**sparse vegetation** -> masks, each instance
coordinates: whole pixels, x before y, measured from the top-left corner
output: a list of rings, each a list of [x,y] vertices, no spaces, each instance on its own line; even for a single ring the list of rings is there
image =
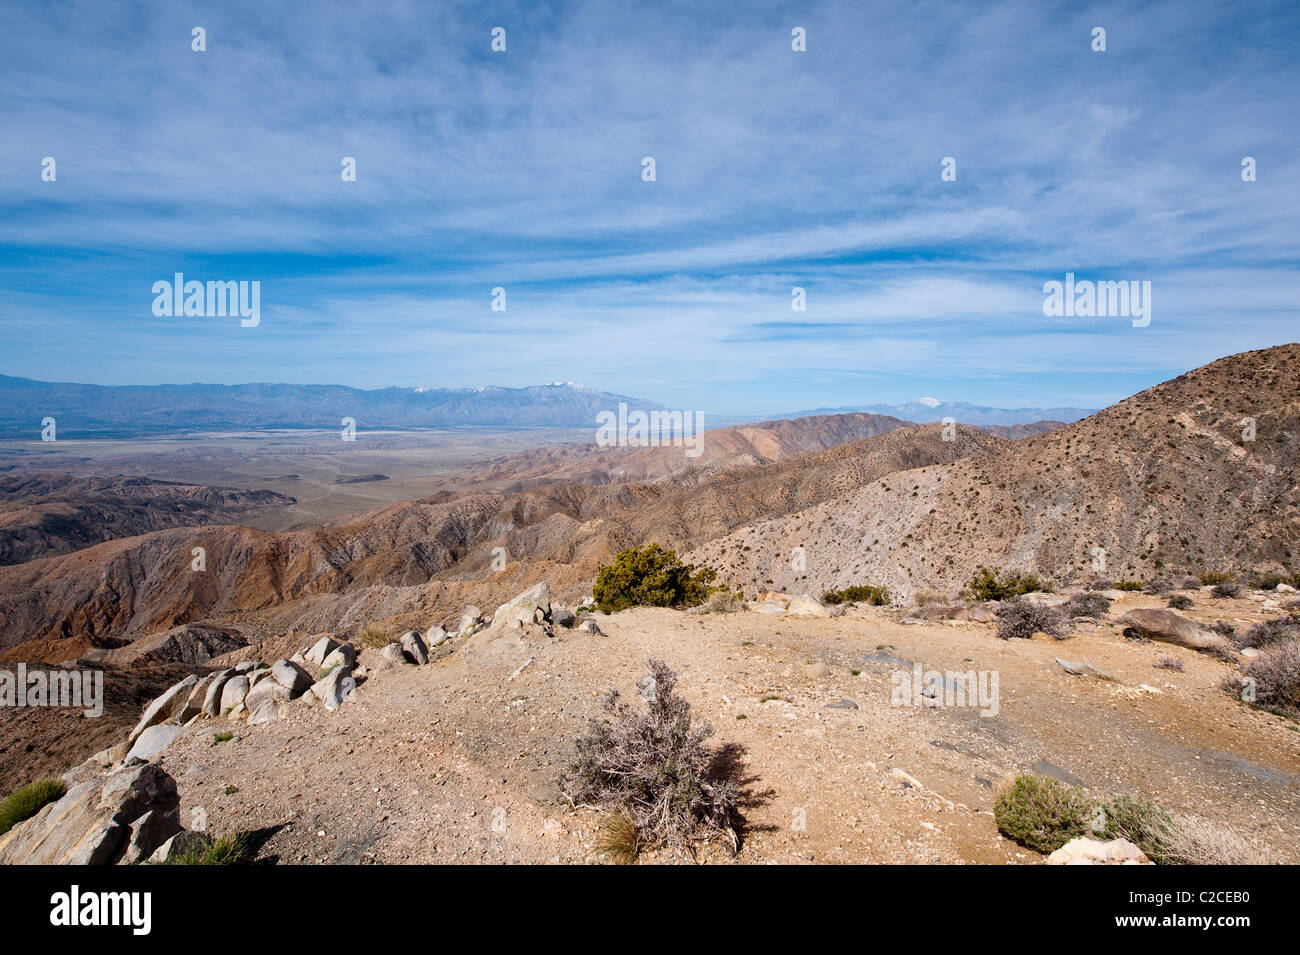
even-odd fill
[[[1069,841],[1087,832],[1091,806],[1081,790],[1067,786],[1055,779],[1032,775],[1021,775],[998,796],[994,805],[994,819],[1000,831],[1021,844],[1042,853],[1051,853]]]
[[[1114,582],[1113,589],[1128,592],[1141,592],[1147,586],[1140,581],[1134,580],[1119,580]]]
[[[1003,603],[997,612],[997,636],[1002,639],[1030,639],[1035,632],[1042,632],[1056,639],[1065,639],[1065,617],[1058,608],[1038,605],[1022,598]]]
[[[836,605],[848,602],[865,603],[875,606],[887,605],[892,600],[887,588],[870,585],[857,585],[841,589],[828,591],[823,594],[822,602],[829,605]]]
[[[221,865],[236,865],[244,862],[248,851],[243,836],[236,835],[219,837],[204,847],[174,857],[160,864],[167,865],[189,865],[198,866]]]
[[[1140,798],[1121,796],[1101,806],[1101,813],[1095,816],[1104,819],[1104,825],[1095,834],[1102,839],[1124,838],[1138,846],[1155,863],[1162,864],[1168,861],[1166,846],[1173,822],[1169,814],[1156,804]]]
[[[1233,575],[1225,571],[1204,571],[1198,575],[1200,585],[1207,586],[1222,584],[1233,581]]]
[[[593,596],[601,612],[611,613],[634,606],[693,607],[702,603],[713,593],[723,589],[711,586],[717,572],[707,567],[697,568],[680,562],[674,550],[665,550],[653,543],[639,548],[630,548],[619,553],[613,563],[600,568],[593,590]]]
[[[614,812],[605,819],[600,827],[594,849],[597,856],[612,864],[625,865],[635,864],[639,853],[637,829],[631,818],[624,812]]]
[[[1191,609],[1194,605],[1193,600],[1188,596],[1181,594],[1177,594],[1170,597],[1167,606],[1172,609],[1183,611]]]
[[[1072,596],[1062,608],[1064,613],[1068,616],[1073,617],[1081,616],[1099,619],[1109,612],[1112,604],[1112,600],[1099,593],[1089,592]]]
[[[1230,638],[1233,646],[1239,649],[1251,647],[1262,648],[1287,640],[1300,640],[1300,616],[1291,614],[1286,617],[1259,622],[1240,634],[1234,633]]]
[[[968,584],[962,593],[964,599],[976,601],[990,600],[997,601],[1010,600],[1031,592],[1051,592],[1052,586],[1033,576],[1012,571],[1003,572],[1000,567],[989,568],[981,565],[977,568]]]
[[[635,830],[635,850],[666,845],[687,849],[695,839],[723,838],[734,852],[739,849],[740,811],[739,748],[732,746],[714,748],[707,743],[714,733],[710,724],[693,722],[689,704],[675,692],[677,675],[662,661],[650,660],[649,673],[638,680],[637,689],[647,708],[639,711],[619,701],[618,691],[611,688],[604,702],[605,717],[591,719],[587,733],[576,741],[574,760],[560,781],[561,790],[573,804],[588,804],[625,814]]]
[[[220,743],[227,742],[234,738],[233,732],[227,731],[221,731],[223,732],[214,733],[212,737],[212,745],[214,746]]]
[[[1224,583],[1213,586],[1212,595],[1217,598],[1234,598],[1240,595],[1242,587],[1235,583]]]
[[[49,803],[61,798],[67,792],[67,786],[62,780],[54,778],[45,778],[29,783],[13,791],[0,805],[0,835],[6,833],[17,824],[33,816]]]
[[[1164,655],[1160,655],[1153,664],[1156,668],[1182,672],[1184,669],[1184,665],[1183,661],[1175,657]]]
[[[1083,791],[1047,777],[1022,775],[999,794],[994,806],[994,818],[1000,832],[1019,843],[1047,855],[1081,835],[1102,840],[1122,838],[1134,843],[1156,864],[1208,865],[1261,864],[1270,860],[1267,851],[1223,827],[1196,817],[1172,816],[1157,804],[1137,797],[1122,796],[1103,803],[1088,799]]]
[[[357,642],[362,648],[381,649],[393,641],[392,635],[374,625],[367,625],[357,637]]]
[[[1223,688],[1234,695],[1267,710],[1289,718],[1300,718],[1300,640],[1289,640],[1265,648],[1255,657],[1245,663],[1242,677],[1226,677],[1223,682]]]

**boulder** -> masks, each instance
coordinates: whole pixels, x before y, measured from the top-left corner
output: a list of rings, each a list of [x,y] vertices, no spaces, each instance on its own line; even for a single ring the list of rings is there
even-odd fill
[[[408,630],[399,639],[399,644],[412,663],[423,665],[428,663],[428,653],[421,634],[415,630]]]
[[[426,645],[431,649],[440,645],[450,639],[450,635],[440,626],[435,624],[428,629],[424,636]]]
[[[1173,644],[1193,649],[1213,649],[1222,647],[1225,643],[1224,638],[1170,609],[1158,608],[1142,608],[1129,610],[1119,618],[1118,624],[1124,628],[1125,637],[1139,637]]]
[[[966,607],[966,616],[968,620],[982,623],[993,622],[996,618],[995,607],[987,603],[978,603]]]
[[[244,702],[249,714],[248,719],[249,726],[275,721],[287,713],[287,704],[293,697],[293,691],[274,679],[267,679],[260,682],[250,690]]]
[[[148,842],[167,828],[159,819],[144,820],[150,812],[179,820],[179,800],[175,780],[154,763],[135,765],[73,787],[65,795],[0,837],[0,865],[23,864],[58,865],[109,864],[122,860],[130,849],[133,855],[145,857],[156,849]],[[132,830],[137,821],[141,823],[138,836]]]
[[[160,846],[172,839],[181,829],[179,821],[179,810],[164,811],[155,809],[147,812],[131,825],[125,850],[117,864],[132,865],[148,860]]]
[[[283,659],[276,662],[271,668],[271,675],[276,682],[290,691],[291,695],[295,697],[309,690],[314,681],[312,677],[305,669],[289,660]]]
[[[244,661],[235,665],[234,670],[237,674],[246,674],[255,669],[259,664],[255,661]]]
[[[781,615],[785,613],[785,603],[772,601],[750,604],[750,609],[760,613],[772,615]]]
[[[165,863],[184,856],[204,851],[211,845],[211,840],[206,834],[191,830],[181,830],[169,838],[159,846],[147,860],[151,863],[158,864]]]
[[[829,613],[821,603],[809,594],[801,594],[790,599],[786,607],[786,616],[792,616],[830,617]]]
[[[566,608],[562,608],[552,607],[552,613],[551,622],[567,628],[571,628],[575,626],[577,622],[577,618],[573,611]]]
[[[202,678],[195,684],[185,702],[181,705],[170,719],[174,722],[183,724],[197,716],[201,715],[207,692],[214,680],[214,675],[209,675]]]
[[[519,628],[529,623],[543,621],[549,621],[551,612],[549,588],[545,582],[538,584],[499,607],[493,616],[492,629]]]
[[[221,708],[220,704],[224,687],[235,675],[235,671],[231,669],[225,669],[213,675],[212,681],[208,686],[201,708],[201,712],[204,716],[213,717],[219,715]]]
[[[380,653],[381,658],[392,663],[396,663],[405,664],[409,662],[405,653],[399,643],[390,643],[383,648]]]
[[[334,649],[330,654],[326,656],[322,664],[322,670],[328,670],[342,666],[350,669],[355,665],[357,654],[355,646],[350,643],[343,643]]]
[[[329,636],[325,636],[305,652],[304,656],[307,661],[319,667],[324,665],[325,659],[341,645]]]
[[[242,674],[236,674],[226,681],[221,692],[219,710],[221,714],[229,713],[242,704],[250,691],[250,682],[248,677]]]
[[[311,694],[321,701],[328,710],[335,710],[351,697],[355,691],[356,687],[355,679],[348,668],[341,667],[329,673],[311,687]]]
[[[200,680],[197,676],[191,676],[173,686],[149,704],[138,723],[128,736],[128,742],[133,743],[147,728],[171,718],[188,701],[190,693]]]
[[[603,636],[604,634],[594,620],[586,619],[579,625],[578,629],[591,634]]]
[[[185,728],[179,725],[165,724],[158,724],[145,730],[134,742],[125,759],[129,760],[133,758],[147,761],[152,759],[173,743],[176,739],[185,734]]]
[[[1153,864],[1137,845],[1123,838],[1119,838],[1106,842],[1086,837],[1078,837],[1071,840],[1048,856],[1047,863],[1053,865],[1146,865]]]
[[[482,619],[482,612],[476,605],[467,605],[463,610],[458,622],[456,629],[457,633],[462,636],[468,635],[472,633]]]

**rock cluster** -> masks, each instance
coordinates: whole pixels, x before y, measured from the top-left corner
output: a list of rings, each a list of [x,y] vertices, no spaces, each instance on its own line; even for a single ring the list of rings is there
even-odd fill
[[[792,596],[777,592],[765,591],[758,594],[750,604],[750,609],[761,613],[794,617],[828,617],[837,615],[834,611],[826,608],[820,601],[808,594]]]

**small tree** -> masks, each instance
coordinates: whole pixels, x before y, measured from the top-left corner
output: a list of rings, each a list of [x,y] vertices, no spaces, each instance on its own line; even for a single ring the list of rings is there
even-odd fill
[[[710,586],[717,575],[712,568],[683,564],[673,550],[665,550],[653,543],[640,548],[627,549],[618,554],[613,564],[600,568],[592,593],[599,609],[609,613],[635,606],[697,606],[712,593],[723,588]]]

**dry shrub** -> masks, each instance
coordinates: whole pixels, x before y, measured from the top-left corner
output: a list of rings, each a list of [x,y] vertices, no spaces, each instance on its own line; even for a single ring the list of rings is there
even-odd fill
[[[730,613],[745,609],[746,605],[745,601],[729,590],[716,590],[700,605],[690,609],[690,613]]]
[[[1273,860],[1267,847],[1243,837],[1229,829],[1211,821],[1196,816],[1177,816],[1161,837],[1163,851],[1168,863],[1187,865],[1257,865],[1270,864]]]
[[[1290,614],[1288,617],[1264,621],[1256,624],[1240,634],[1234,633],[1231,642],[1235,648],[1263,648],[1287,640],[1300,639],[1300,616]]]
[[[359,634],[356,641],[362,648],[375,649],[381,649],[394,641],[393,636],[373,625],[368,625]]]
[[[1181,672],[1185,669],[1183,661],[1175,657],[1163,655],[1158,657],[1153,665],[1157,668],[1177,671]]]
[[[734,852],[739,848],[742,790],[738,746],[711,747],[707,741],[714,735],[711,724],[692,721],[689,704],[674,692],[677,676],[663,661],[649,660],[649,673],[638,680],[637,689],[647,708],[638,711],[620,701],[617,689],[610,689],[603,704],[607,717],[590,719],[588,733],[576,741],[574,760],[560,781],[561,790],[572,803],[593,805],[625,814],[635,830],[635,850],[665,846],[689,849],[694,840],[722,838]]]
[[[1224,679],[1223,687],[1236,695],[1241,695],[1243,686],[1253,689],[1254,699],[1244,698],[1262,708],[1283,716],[1300,718],[1300,640],[1293,640],[1267,647],[1255,657],[1247,661],[1243,669],[1244,679],[1232,677]]]
[[[1071,617],[1081,616],[1099,619],[1111,610],[1112,600],[1100,593],[1092,592],[1073,595],[1062,608],[1065,615]]]
[[[997,637],[1004,639],[1030,639],[1035,632],[1043,632],[1056,639],[1065,639],[1065,617],[1058,608],[1039,605],[1019,597],[1015,600],[1003,602],[997,611]]]
[[[923,589],[915,592],[913,600],[915,607],[922,608],[933,605],[944,605],[950,603],[949,598],[945,594],[932,590]]]
[[[1172,609],[1183,611],[1189,610],[1193,608],[1194,604],[1193,600],[1188,596],[1181,594],[1176,594],[1169,599],[1167,606]]]
[[[608,863],[622,865],[630,865],[636,862],[638,855],[638,835],[635,823],[624,812],[615,812],[606,818],[602,824],[595,845],[595,854]]]

